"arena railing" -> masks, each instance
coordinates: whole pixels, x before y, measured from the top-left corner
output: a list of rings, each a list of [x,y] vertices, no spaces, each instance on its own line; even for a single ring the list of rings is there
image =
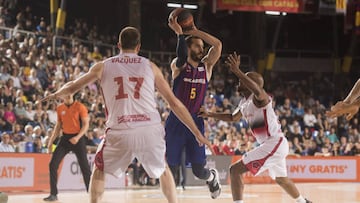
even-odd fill
[[[5,39],[9,39],[15,37],[16,34],[19,33],[27,36],[31,35],[29,36],[36,36],[36,33],[34,32],[23,30],[11,28],[6,27],[2,26],[0,26],[0,33],[2,33],[3,34]]]
[[[61,45],[65,43],[69,45],[72,48],[76,46],[80,43],[80,44],[85,45],[89,48],[94,48],[95,46],[99,47],[99,51],[100,49],[102,53],[105,53],[104,48],[105,50],[107,49],[111,50],[111,54],[113,55],[116,54],[116,46],[112,44],[103,43],[95,41],[85,40],[77,38],[69,37],[64,36],[54,35],[52,41],[53,51],[53,55],[55,55],[57,48],[61,47]]]
[[[55,55],[58,48],[65,44],[69,46],[69,48],[73,48],[80,44],[87,46],[91,50],[95,46],[99,47],[100,52],[105,55],[106,50],[110,50],[112,55],[116,55],[118,52],[117,46],[113,44],[104,43],[96,41],[93,41],[76,38],[64,36],[54,35],[52,38],[52,54]],[[176,52],[145,50],[141,50],[139,54],[152,60],[160,66],[165,66],[163,67],[169,66],[171,62],[176,56]],[[0,33],[3,33],[5,39],[9,39],[15,37],[16,34],[19,33],[24,36],[30,36],[37,37],[40,35],[35,32],[17,29],[0,26]],[[253,67],[253,63],[252,58],[248,55],[243,55],[242,53],[241,58],[242,66],[249,69]],[[219,62],[221,65],[226,60],[227,54],[223,54]]]
[[[62,46],[61,45],[65,43],[71,46],[68,48],[72,48],[78,44],[81,43],[81,44],[91,46],[88,48],[93,48],[94,46],[98,46],[100,50],[109,49],[110,49],[112,54],[116,54],[116,46],[112,44],[102,43],[101,42],[85,40],[76,38],[68,37],[64,36],[54,35],[52,38],[52,46],[53,50],[52,54],[55,55],[56,53],[57,48]],[[39,36],[42,36],[35,32],[18,29],[10,28],[2,26],[0,26],[0,33],[2,33],[5,39],[10,39],[15,37],[17,33],[19,33],[24,36],[41,37]]]

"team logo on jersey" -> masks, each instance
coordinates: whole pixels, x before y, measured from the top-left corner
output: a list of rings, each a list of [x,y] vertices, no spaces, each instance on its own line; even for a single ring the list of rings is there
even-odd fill
[[[198,71],[200,72],[205,71],[204,67],[200,66],[202,67],[198,67]]]
[[[65,115],[66,113],[66,111],[62,111],[61,114],[61,115]]]

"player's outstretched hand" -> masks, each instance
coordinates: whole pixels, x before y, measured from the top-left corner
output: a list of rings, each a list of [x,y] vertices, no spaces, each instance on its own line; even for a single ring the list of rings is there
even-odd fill
[[[57,97],[56,92],[54,93],[52,93],[46,96],[42,99],[41,98],[41,102],[50,100],[54,100],[58,98]]]
[[[352,104],[346,103],[342,101],[339,102],[338,102],[333,106],[331,107],[330,111],[326,111],[326,116],[331,117],[336,117],[344,115],[346,115],[346,120],[350,120],[359,110],[359,106]]]
[[[225,60],[226,65],[228,65],[231,71],[234,72],[238,69],[239,69],[240,63],[240,55],[236,55],[238,54],[235,52],[232,54],[231,54],[228,56],[226,62]]]

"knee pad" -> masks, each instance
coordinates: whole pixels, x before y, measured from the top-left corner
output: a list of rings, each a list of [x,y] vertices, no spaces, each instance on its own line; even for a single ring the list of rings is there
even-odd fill
[[[205,180],[209,178],[210,174],[210,173],[209,169],[205,169],[204,166],[204,164],[192,164],[192,171],[195,176],[200,179]]]
[[[169,166],[171,172],[175,181],[175,184],[178,185],[179,181],[179,174],[180,170],[179,172],[180,166],[178,165],[176,166]]]
[[[174,175],[178,173],[180,166],[179,165],[175,166],[170,166],[169,164],[169,167],[171,171],[173,174]]]

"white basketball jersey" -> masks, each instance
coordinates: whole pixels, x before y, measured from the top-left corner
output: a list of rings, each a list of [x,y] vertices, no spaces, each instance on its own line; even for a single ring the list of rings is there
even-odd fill
[[[253,100],[253,94],[247,99],[243,98],[239,103],[239,108],[243,116],[247,121],[258,143],[262,143],[271,136],[279,137],[283,135],[280,124],[273,108],[271,98],[269,103],[265,107],[259,108],[254,105]]]
[[[100,84],[105,102],[106,112],[107,117],[106,126],[111,129],[127,129],[156,124],[161,122],[160,116],[156,108],[155,95],[155,87],[154,74],[149,60],[136,54],[130,53],[124,53],[113,57],[109,58],[104,61],[104,67]]]

